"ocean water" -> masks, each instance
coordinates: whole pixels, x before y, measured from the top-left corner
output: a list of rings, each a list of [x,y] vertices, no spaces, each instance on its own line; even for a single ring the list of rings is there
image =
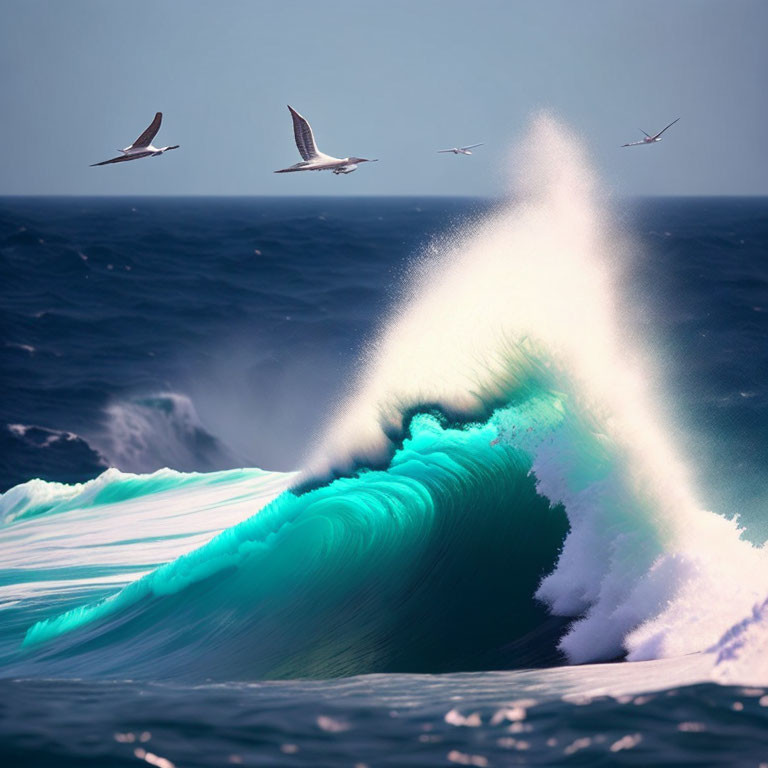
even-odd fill
[[[1,198],[0,204],[0,757],[5,765],[475,765],[754,765],[768,762],[768,382],[768,198],[613,199],[602,191],[582,148],[545,119],[534,127],[504,200],[422,198],[168,199]]]

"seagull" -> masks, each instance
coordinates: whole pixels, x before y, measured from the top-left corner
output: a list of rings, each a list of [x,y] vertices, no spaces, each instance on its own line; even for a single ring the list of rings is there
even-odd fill
[[[139,137],[134,143],[124,149],[118,151],[123,154],[111,159],[90,165],[91,167],[104,165],[138,159],[145,157],[162,155],[166,151],[179,148],[179,145],[168,146],[159,148],[152,146],[151,142],[159,131],[162,120],[162,112],[157,112],[151,123],[148,127]]]
[[[319,151],[316,144],[311,127],[306,119],[289,105],[287,105],[292,117],[296,145],[303,161],[287,168],[274,171],[276,173],[283,173],[301,171],[309,171],[332,170],[334,174],[348,174],[355,171],[359,163],[376,161],[358,157],[336,158]]]
[[[641,131],[646,137],[642,140],[621,145],[625,147],[640,145],[645,145],[661,141],[661,135],[669,128],[677,122],[681,118],[677,118],[658,133],[652,136],[641,130]]]
[[[483,145],[483,143],[474,144],[462,147],[455,147],[450,149],[438,150],[437,153],[448,153],[468,155],[472,155],[472,149]]]

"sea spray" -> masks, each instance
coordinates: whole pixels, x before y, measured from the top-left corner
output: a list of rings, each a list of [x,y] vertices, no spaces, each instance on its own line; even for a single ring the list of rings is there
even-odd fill
[[[236,456],[216,437],[205,428],[199,417],[193,401],[186,395],[174,392],[160,392],[112,402],[104,410],[103,426],[91,439],[112,466],[128,472],[148,472],[160,465],[187,472],[197,467],[209,471],[244,465],[242,461]]]

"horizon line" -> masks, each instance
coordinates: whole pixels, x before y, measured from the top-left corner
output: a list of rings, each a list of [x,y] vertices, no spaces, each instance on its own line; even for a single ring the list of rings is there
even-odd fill
[[[426,199],[466,199],[495,201],[514,198],[514,195],[447,194],[432,193],[358,194],[263,194],[229,193],[225,194],[183,193],[115,194],[85,193],[0,193],[0,199],[40,198],[95,199],[135,199],[139,198],[154,199],[285,199],[384,199],[388,198],[399,199],[413,198]],[[621,194],[617,193],[609,194],[608,197],[623,199],[642,198],[677,199],[720,199],[724,198],[745,199],[755,199],[768,198],[768,191],[763,193],[735,193],[691,194],[683,193],[665,194],[643,193]]]

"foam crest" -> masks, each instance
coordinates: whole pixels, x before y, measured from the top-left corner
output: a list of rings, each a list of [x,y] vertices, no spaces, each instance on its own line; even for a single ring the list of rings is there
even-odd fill
[[[165,468],[148,475],[125,474],[112,466],[92,480],[83,483],[67,484],[34,479],[18,485],[0,495],[0,520],[6,524],[19,520],[106,504],[182,486],[194,482],[209,481],[216,476],[193,473],[186,474]]]

